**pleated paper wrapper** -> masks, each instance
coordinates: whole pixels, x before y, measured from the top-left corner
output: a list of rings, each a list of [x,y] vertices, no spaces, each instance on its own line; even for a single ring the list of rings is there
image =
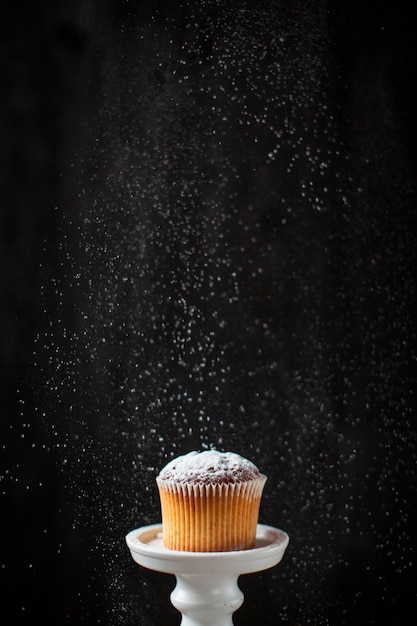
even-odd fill
[[[164,547],[173,550],[199,552],[217,552],[252,549],[255,544],[260,502],[266,478],[262,473],[259,477],[245,482],[214,484],[181,483],[169,480],[156,479],[160,496],[162,516]]]

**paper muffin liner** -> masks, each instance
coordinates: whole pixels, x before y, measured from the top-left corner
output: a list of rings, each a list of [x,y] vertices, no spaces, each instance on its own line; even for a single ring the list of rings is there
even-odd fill
[[[206,552],[250,549],[254,547],[260,502],[266,476],[260,474],[259,478],[243,482],[215,484],[179,483],[174,481],[157,479],[161,503],[164,545],[169,549],[185,551],[199,551]]]

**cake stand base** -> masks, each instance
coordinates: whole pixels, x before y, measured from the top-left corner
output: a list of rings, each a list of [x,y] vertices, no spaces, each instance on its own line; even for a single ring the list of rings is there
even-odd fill
[[[274,527],[258,524],[255,548],[249,550],[222,552],[186,552],[166,549],[163,545],[161,523],[135,529],[127,534],[126,541],[131,554],[135,562],[142,566],[152,570],[176,575],[177,584],[171,595],[171,602],[182,614],[181,626],[233,626],[232,614],[242,605],[244,597],[237,583],[239,575],[265,570],[280,563],[289,542],[289,537],[285,532]]]

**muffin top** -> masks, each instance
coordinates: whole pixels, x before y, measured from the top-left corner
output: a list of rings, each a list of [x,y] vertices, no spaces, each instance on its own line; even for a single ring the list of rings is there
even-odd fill
[[[196,484],[224,484],[237,483],[260,478],[261,475],[257,467],[251,462],[238,454],[231,452],[220,452],[214,449],[201,452],[193,451],[189,453],[171,460],[161,471],[158,477],[160,481],[173,481],[183,484],[187,483]]]

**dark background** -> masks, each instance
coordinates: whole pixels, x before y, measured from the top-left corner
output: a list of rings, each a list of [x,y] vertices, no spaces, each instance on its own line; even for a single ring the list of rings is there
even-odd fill
[[[415,43],[410,10],[400,3],[318,2],[65,2],[9,3],[2,21],[1,270],[2,458],[2,623],[6,626],[34,623],[168,626],[180,621],[168,598],[174,579],[135,566],[123,541],[130,529],[160,520],[155,475],[171,456],[213,445],[251,458],[268,477],[259,521],[286,529],[292,541],[279,568],[241,578],[246,603],[234,616],[235,624],[343,625],[388,623],[399,626],[416,624],[414,568],[416,466],[416,156]]]

